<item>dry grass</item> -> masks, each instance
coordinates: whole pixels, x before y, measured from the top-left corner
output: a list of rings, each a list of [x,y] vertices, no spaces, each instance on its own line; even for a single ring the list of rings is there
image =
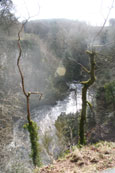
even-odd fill
[[[64,159],[60,159],[56,161],[51,165],[44,167],[38,170],[34,170],[35,173],[96,173],[107,168],[110,168],[115,166],[115,143],[109,142],[100,142],[100,143],[93,145],[86,146],[81,148],[81,149],[76,148],[73,152],[67,155],[66,155]]]

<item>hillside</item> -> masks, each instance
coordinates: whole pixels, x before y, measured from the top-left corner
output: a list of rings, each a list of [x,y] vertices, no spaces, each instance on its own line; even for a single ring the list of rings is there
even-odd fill
[[[100,172],[105,169],[115,167],[115,143],[109,142],[101,142],[94,145],[89,145],[82,148],[80,148],[74,147],[73,151],[68,154],[64,154],[66,155],[56,161],[53,162],[53,164],[46,167],[44,167],[39,170],[35,169],[34,172],[35,173],[95,173]]]
[[[40,136],[40,140],[46,140],[46,148],[42,145],[43,150],[41,155],[44,164],[50,164],[60,153],[56,142],[55,146],[57,147],[54,151],[53,156],[48,154],[48,150],[51,150],[53,144],[48,140],[53,138],[55,142],[56,135],[52,136],[52,130],[50,122],[53,120],[58,110],[54,110],[55,106],[59,102],[63,104],[69,100],[63,100],[70,96],[72,91],[74,96],[68,99],[75,99],[77,94],[79,94],[76,89],[69,88],[70,84],[78,84],[83,80],[87,80],[88,76],[82,69],[79,64],[80,63],[89,69],[89,62],[87,54],[85,53],[86,49],[90,49],[90,45],[93,39],[100,27],[92,27],[82,22],[69,20],[41,20],[39,21],[32,21],[28,22],[21,34],[21,45],[22,49],[21,66],[23,73],[24,73],[25,85],[27,91],[39,91],[43,93],[43,97],[40,102],[38,96],[32,96],[30,102],[30,107],[33,119],[41,126],[46,123],[46,117],[49,117],[48,122],[49,124],[45,125],[44,133]],[[20,78],[16,63],[18,54],[17,39],[17,34],[22,23],[18,23],[9,28],[11,30],[3,30],[1,26],[0,27],[1,34],[0,37],[0,111],[0,151],[0,169],[1,173],[8,171],[12,173],[16,172],[14,168],[21,170],[20,164],[26,167],[24,169],[28,168],[28,172],[32,172],[33,166],[29,155],[30,149],[29,134],[23,129],[23,125],[27,122],[26,117],[26,103],[20,85]],[[95,143],[101,140],[110,142],[115,142],[115,106],[114,94],[115,88],[115,60],[114,56],[115,52],[114,48],[115,44],[113,41],[115,37],[115,31],[113,26],[105,27],[100,36],[95,39],[95,44],[99,44],[102,46],[95,48],[98,53],[96,57],[96,81],[89,93],[93,93],[91,101],[93,108],[93,112],[88,108],[86,133],[87,139],[87,143]],[[70,143],[75,144],[78,142],[78,124],[76,123],[75,128],[72,135],[75,139],[69,139],[68,143],[63,147],[67,148]],[[107,163],[108,167],[114,165],[112,161],[110,165],[104,159],[113,157],[111,152],[105,156],[102,152],[103,157],[101,161]],[[67,163],[76,165],[69,160],[73,157],[71,153],[67,162],[63,160],[63,164],[67,165]],[[58,167],[59,171],[62,165],[60,161],[56,161],[54,168]],[[86,167],[82,166],[79,168],[87,169],[91,164],[87,165],[86,161],[81,159],[81,160]],[[66,128],[67,132],[67,137],[71,137],[68,125]],[[75,114],[78,116],[75,122],[79,120],[80,110]],[[62,113],[66,123],[66,114],[62,111],[58,116]],[[53,110],[54,116],[53,118],[50,117],[51,113],[50,109]],[[93,146],[86,149],[91,153]],[[105,142],[104,147],[106,148],[109,144]],[[97,164],[101,169],[106,168]],[[109,42],[113,42],[112,44],[105,46]],[[90,157],[88,163],[94,158]],[[87,155],[79,153],[84,157]],[[59,147],[62,145],[58,142]],[[47,128],[51,129],[47,132]],[[111,84],[112,86],[112,94],[111,91]],[[41,124],[41,119],[44,120]],[[100,159],[97,155],[97,160]],[[45,135],[48,133],[49,136]],[[62,134],[59,135],[63,137]],[[72,123],[71,126],[73,128]]]

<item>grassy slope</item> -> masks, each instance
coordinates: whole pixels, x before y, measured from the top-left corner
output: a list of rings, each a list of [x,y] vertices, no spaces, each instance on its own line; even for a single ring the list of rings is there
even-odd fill
[[[111,142],[102,142],[92,145],[85,146],[80,149],[80,148],[75,147],[74,151],[71,152],[63,158],[59,159],[56,161],[51,165],[41,168],[40,170],[36,168],[34,171],[34,173],[94,173],[98,172],[107,168],[115,167],[115,143]]]

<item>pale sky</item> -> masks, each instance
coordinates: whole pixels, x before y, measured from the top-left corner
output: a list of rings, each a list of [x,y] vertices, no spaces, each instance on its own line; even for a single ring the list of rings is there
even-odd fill
[[[36,19],[48,19],[61,18],[72,19],[81,21],[85,21],[89,24],[96,25],[101,25],[103,24],[106,17],[112,4],[113,0],[13,0],[14,4],[15,4],[16,12],[17,17],[20,17],[20,20],[29,19],[27,18],[32,17],[31,20]],[[109,18],[115,18],[115,3],[114,1],[114,5],[111,11]]]

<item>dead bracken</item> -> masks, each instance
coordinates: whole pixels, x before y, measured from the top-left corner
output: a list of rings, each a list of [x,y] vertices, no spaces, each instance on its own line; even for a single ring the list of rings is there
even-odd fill
[[[71,153],[60,159],[56,161],[51,165],[39,169],[35,168],[34,173],[82,173],[95,173],[98,171],[104,170],[104,169],[108,168],[115,167],[115,143],[113,142],[99,142],[99,143],[91,145],[85,146],[81,148],[80,149],[76,147]]]

